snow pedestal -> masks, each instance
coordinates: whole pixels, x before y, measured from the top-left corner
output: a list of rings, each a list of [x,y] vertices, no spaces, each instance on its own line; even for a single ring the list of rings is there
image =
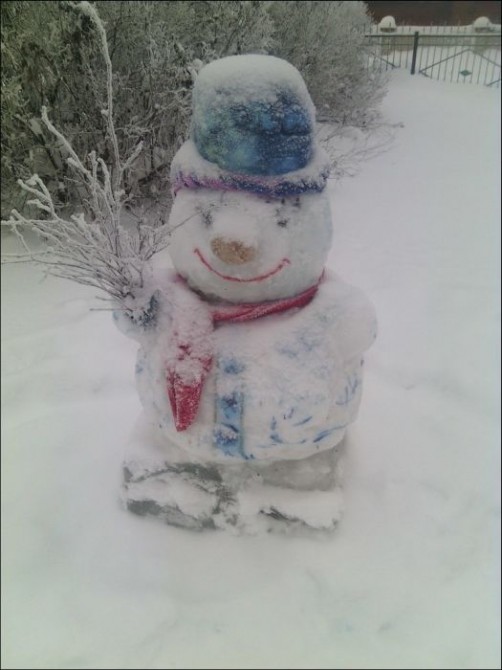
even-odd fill
[[[143,416],[138,423],[128,446],[124,467],[123,501],[128,510],[138,515],[154,517],[167,524],[195,530],[220,529],[249,533],[272,530],[286,532],[294,528],[333,529],[341,517],[342,507],[341,483],[344,440],[335,447],[301,460],[285,460],[262,464],[249,463],[229,465],[199,463],[186,459],[174,444],[167,446],[162,436],[155,435]]]
[[[150,285],[132,299],[130,309],[114,314],[120,328],[141,343],[135,372],[144,415],[131,441],[124,465],[124,503],[131,512],[158,517],[169,524],[195,529],[220,528],[241,532],[295,528],[332,529],[341,514],[339,461],[346,429],[356,417],[361,397],[364,353],[376,336],[374,309],[362,293],[324,268],[332,237],[331,211],[325,189],[330,163],[315,139],[315,110],[300,73],[287,62],[270,56],[236,56],[214,61],[201,70],[194,86],[192,135],[174,157],[170,171],[174,200],[168,223],[172,232],[169,253],[176,272],[161,269],[152,274]]]

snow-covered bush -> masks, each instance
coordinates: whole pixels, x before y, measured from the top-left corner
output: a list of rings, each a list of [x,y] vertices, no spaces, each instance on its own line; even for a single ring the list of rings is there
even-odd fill
[[[100,108],[93,82],[87,75],[90,61],[97,50],[95,34],[89,21],[81,14],[71,10],[70,6],[55,2],[2,2],[1,7],[1,43],[2,57],[1,80],[2,115],[1,143],[2,195],[2,214],[12,205],[22,208],[23,204],[16,181],[20,178],[27,179],[34,172],[40,173],[58,202],[64,201],[71,195],[73,200],[76,194],[71,188],[68,170],[57,142],[40,121],[41,106],[50,107],[52,120],[69,136],[78,152],[88,153],[92,148],[99,149],[104,137],[103,120],[99,113]]]
[[[14,232],[20,240],[23,252],[3,259],[14,261],[32,261],[45,267],[50,274],[100,289],[125,310],[143,289],[148,262],[167,242],[166,226],[154,226],[138,217],[135,226],[125,227],[123,217],[123,208],[128,199],[125,189],[128,174],[143,151],[143,143],[139,141],[133,151],[124,157],[120,150],[114,117],[113,74],[106,31],[93,5],[88,2],[79,2],[74,8],[90,23],[96,34],[99,56],[103,59],[105,76],[101,114],[102,123],[105,129],[103,151],[100,155],[94,149],[85,157],[79,155],[71,141],[50,121],[46,106],[42,107],[42,124],[59,148],[82,197],[82,211],[68,214],[61,210],[43,179],[36,174],[25,180],[19,179],[18,184],[29,199],[26,204],[36,213],[29,215],[13,210],[9,220],[2,220],[2,228],[6,227]],[[46,243],[42,246],[27,242],[32,231]]]
[[[289,61],[302,73],[321,119],[332,120],[344,125],[364,126],[371,120],[377,105],[384,93],[384,79],[381,73],[370,71],[366,57],[367,51],[364,33],[370,22],[364,2],[292,2],[272,2],[271,10],[275,18],[277,31],[275,36],[278,43],[275,54]]]
[[[204,63],[222,56],[237,53],[268,51],[272,43],[272,21],[265,2],[186,2],[119,1],[93,3],[102,19],[109,37],[118,146],[125,156],[142,140],[144,149],[132,172],[125,176],[125,190],[130,195],[153,195],[159,188],[168,193],[168,169],[172,157],[186,137],[189,125],[191,89],[196,72]],[[67,169],[63,150],[39,120],[41,107],[46,104],[55,123],[81,156],[95,150],[107,161],[106,125],[101,114],[103,108],[106,73],[99,51],[96,33],[91,22],[77,10],[74,2],[6,2],[1,3],[2,81],[2,215],[13,206],[22,208],[16,183],[19,178],[27,179],[35,171],[42,176],[57,203],[74,202],[80,195]]]
[[[255,0],[191,2],[122,1],[93,3],[107,30],[112,65],[116,136],[121,155],[129,155],[141,140],[144,148],[133,169],[124,174],[124,189],[128,197],[169,197],[168,169],[173,156],[189,132],[191,89],[200,66],[219,57],[241,53],[271,53],[289,60],[304,76],[321,118],[362,127],[367,124],[383,91],[381,75],[365,67],[364,30],[369,22],[363,2],[266,2]],[[22,212],[26,198],[20,196],[17,181],[39,173],[57,205],[81,204],[86,195],[70,172],[63,147],[40,120],[41,106],[47,106],[52,122],[72,144],[78,155],[84,156],[95,150],[107,164],[110,160],[106,120],[100,111],[106,106],[106,71],[99,50],[98,36],[91,20],[77,10],[75,2],[23,2],[12,0],[1,3],[2,81],[2,213],[5,218],[12,205]]]

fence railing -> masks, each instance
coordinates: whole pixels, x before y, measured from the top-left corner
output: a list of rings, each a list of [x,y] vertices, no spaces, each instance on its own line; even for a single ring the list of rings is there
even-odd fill
[[[369,47],[369,58],[368,67],[378,70],[389,70],[399,68],[408,68],[411,74],[421,74],[430,78],[445,81],[476,84],[499,88],[501,80],[501,37],[500,26],[486,32],[476,32],[472,26],[431,26],[425,27],[403,26],[396,27],[392,32],[383,31],[377,26],[372,26],[366,33],[366,41]]]

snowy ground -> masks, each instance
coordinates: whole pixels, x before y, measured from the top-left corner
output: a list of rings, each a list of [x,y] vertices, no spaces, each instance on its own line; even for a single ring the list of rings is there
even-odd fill
[[[109,312],[89,311],[94,293],[53,278],[42,282],[37,271],[21,264],[2,268],[2,439],[3,603],[2,668],[499,668],[499,523],[500,217],[499,92],[480,87],[446,84],[395,72],[384,108],[388,123],[404,122],[391,149],[365,165],[357,176],[332,185],[335,237],[329,265],[372,297],[380,319],[379,338],[367,357],[367,378],[359,420],[351,432],[344,521],[333,536],[314,539],[274,536],[238,538],[223,534],[194,534],[137,518],[121,510],[117,500],[123,447],[139,410],[133,379],[135,344],[115,331]]]

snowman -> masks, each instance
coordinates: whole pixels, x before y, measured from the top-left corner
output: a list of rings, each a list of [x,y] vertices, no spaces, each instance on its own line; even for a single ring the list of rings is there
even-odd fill
[[[215,61],[201,69],[194,86],[191,138],[180,148],[172,163],[171,178],[174,200],[169,220],[171,269],[156,269],[143,296],[137,296],[130,309],[114,313],[120,329],[141,343],[135,374],[144,412],[131,440],[124,465],[124,503],[133,513],[157,516],[167,523],[193,529],[222,528],[245,532],[303,527],[331,530],[341,514],[340,459],[346,429],[356,417],[361,397],[364,353],[376,336],[374,309],[363,294],[324,268],[332,237],[331,213],[325,187],[329,171],[327,157],[315,141],[315,109],[300,73],[286,61],[270,56],[245,54]]]

